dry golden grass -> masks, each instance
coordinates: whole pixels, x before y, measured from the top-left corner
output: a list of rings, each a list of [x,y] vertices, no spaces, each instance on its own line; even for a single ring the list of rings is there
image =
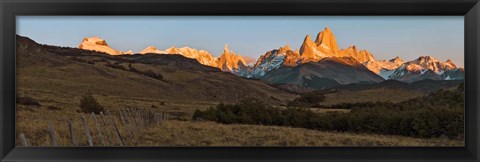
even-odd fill
[[[316,113],[323,113],[336,112],[349,113],[350,111],[350,109],[339,109],[323,108],[310,108],[310,110]]]
[[[163,122],[141,132],[143,135],[135,139],[137,146],[463,146],[463,141],[444,139],[424,139],[396,136],[368,134],[340,133],[338,132],[328,132],[304,129],[302,128],[295,128],[272,126],[244,125],[227,125],[210,122],[182,121],[163,121]]]

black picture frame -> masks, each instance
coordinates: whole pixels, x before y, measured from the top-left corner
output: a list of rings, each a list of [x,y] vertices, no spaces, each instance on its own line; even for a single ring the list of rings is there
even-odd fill
[[[0,66],[0,101],[1,105],[0,116],[0,151],[1,161],[96,161],[269,161],[463,161],[473,162],[480,160],[479,120],[480,114],[478,110],[480,99],[478,94],[479,90],[480,36],[480,7],[479,0],[274,0],[206,0],[200,1],[186,0],[85,0],[0,0],[1,43]],[[455,15],[464,16],[465,24],[465,83],[466,87],[465,110],[465,147],[287,147],[283,148],[279,147],[96,147],[92,148],[84,147],[73,148],[59,147],[15,147],[15,19],[18,15],[364,15]]]

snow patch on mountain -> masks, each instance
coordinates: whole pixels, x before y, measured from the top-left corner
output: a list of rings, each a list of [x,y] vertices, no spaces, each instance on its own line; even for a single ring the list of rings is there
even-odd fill
[[[379,75],[386,80],[390,78],[388,77],[393,74],[395,71],[396,70],[392,70],[382,69],[378,75]]]
[[[132,54],[132,51],[124,52],[117,50],[114,49],[109,46],[105,40],[100,38],[101,37],[88,37],[83,39],[79,46],[80,49],[95,51],[99,52],[103,52],[112,55]]]

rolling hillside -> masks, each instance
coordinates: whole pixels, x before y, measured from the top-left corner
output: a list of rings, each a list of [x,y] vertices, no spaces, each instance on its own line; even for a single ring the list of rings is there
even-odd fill
[[[242,78],[227,72],[221,72],[219,69],[202,65],[193,59],[186,58],[180,55],[159,55],[155,54],[112,56],[102,53],[71,48],[65,48],[40,45],[29,39],[24,37],[17,36],[17,83],[20,93],[28,94],[32,92],[47,93],[59,93],[63,96],[78,96],[88,92],[95,95],[163,99],[174,100],[216,102],[233,102],[245,98],[257,98],[272,104],[282,104],[295,96],[271,86],[262,81]],[[161,79],[149,76],[151,74],[161,76]]]

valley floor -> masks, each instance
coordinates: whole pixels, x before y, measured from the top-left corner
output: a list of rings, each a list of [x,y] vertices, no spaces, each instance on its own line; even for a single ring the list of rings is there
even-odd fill
[[[229,125],[212,122],[198,121],[163,120],[143,128],[131,135],[127,127],[120,124],[120,132],[124,138],[126,146],[238,146],[386,146],[390,147],[399,146],[464,146],[463,140],[459,140],[443,138],[426,139],[389,135],[363,134],[311,130],[307,129],[275,126],[250,125],[234,124]],[[48,124],[51,124],[55,131],[56,140],[59,146],[72,146],[70,135],[68,134],[67,121],[71,117],[73,120],[73,130],[80,146],[88,146],[83,127],[79,119],[83,116],[87,117],[88,126],[92,134],[93,141],[95,146],[101,146],[100,139],[93,123],[90,115],[78,113],[64,113],[41,111],[19,111],[17,118],[19,121],[17,127],[17,133],[24,133],[31,146],[51,146],[48,129]],[[114,142],[110,146],[120,146],[117,142],[112,128],[110,128],[109,136]],[[116,123],[121,123],[118,118],[114,118]],[[22,144],[18,138],[17,145]],[[101,120],[100,116],[97,117]]]
[[[128,129],[120,126],[120,132],[124,137],[127,146],[464,146],[464,139],[453,139],[441,138],[425,139],[391,135],[361,134],[340,132],[320,131],[307,129],[275,126],[249,125],[233,124],[229,125],[212,122],[191,120],[193,112],[197,109],[204,110],[218,103],[186,103],[144,98],[129,98],[110,96],[96,96],[97,100],[115,114],[120,109],[137,106],[157,112],[182,112],[178,119],[166,120],[148,126],[131,135]],[[87,139],[84,133],[84,128],[80,119],[83,115],[87,120],[87,124],[92,134],[95,147],[101,145],[91,115],[78,112],[80,96],[72,96],[65,94],[57,94],[31,90],[26,93],[35,96],[42,106],[35,106],[17,105],[17,138],[21,132],[25,134],[30,146],[51,146],[48,128],[49,123],[55,130],[56,140],[59,146],[72,146],[70,135],[68,134],[67,121],[73,119],[73,131],[76,136],[80,146],[87,146]],[[348,114],[348,110],[314,109],[318,113],[334,111],[344,111]],[[121,123],[118,113],[112,118],[117,123]],[[109,136],[115,140],[111,127]],[[20,139],[17,139],[17,145],[21,145]],[[24,90],[20,94],[24,94],[28,91]],[[71,102],[73,98],[77,102]],[[112,146],[120,146],[116,143]],[[97,118],[101,121],[99,114]]]
[[[386,135],[364,134],[344,133],[319,131],[299,128],[295,128],[272,126],[244,125],[232,124],[234,125],[227,125],[210,122],[178,121],[166,121],[142,132],[143,135],[138,137],[135,141],[142,141],[134,145],[141,146],[463,146],[464,142],[460,140],[440,139],[425,139]]]

